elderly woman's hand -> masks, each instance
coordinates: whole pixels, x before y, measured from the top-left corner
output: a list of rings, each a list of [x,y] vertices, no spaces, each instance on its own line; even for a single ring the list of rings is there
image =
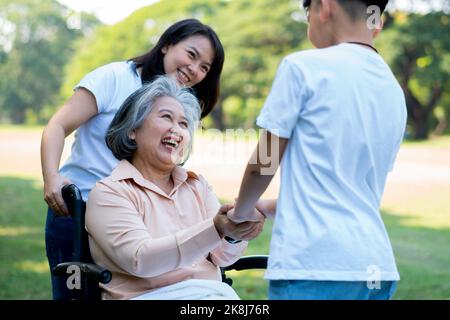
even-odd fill
[[[262,231],[264,226],[265,220],[265,216],[260,212],[256,209],[255,208],[253,216],[258,216],[259,220],[255,222],[249,222],[252,224],[252,228],[246,233],[243,236],[243,240],[251,240],[258,236]]]
[[[219,210],[218,214],[214,218],[214,224],[221,238],[227,236],[236,240],[250,240],[256,237],[262,231],[265,219],[264,216],[255,209],[255,215],[259,217],[258,221],[251,221],[239,223],[235,223],[227,217],[227,212],[233,209],[235,207],[232,205],[223,205]]]

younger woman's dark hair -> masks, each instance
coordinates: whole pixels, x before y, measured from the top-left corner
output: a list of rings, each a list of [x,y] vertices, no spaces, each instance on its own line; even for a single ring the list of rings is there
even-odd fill
[[[200,102],[202,112],[201,118],[206,117],[213,109],[219,98],[220,92],[220,76],[222,71],[224,60],[224,49],[215,31],[210,27],[202,23],[196,19],[186,19],[175,23],[171,26],[162,34],[157,43],[150,51],[140,56],[129,59],[136,63],[136,67],[142,67],[142,72],[141,77],[143,83],[150,81],[156,76],[165,74],[164,65],[164,55],[161,49],[169,45],[174,45],[183,40],[191,36],[200,35],[207,37],[210,41],[215,52],[213,61],[210,69],[205,78],[199,83],[192,87],[192,88]]]

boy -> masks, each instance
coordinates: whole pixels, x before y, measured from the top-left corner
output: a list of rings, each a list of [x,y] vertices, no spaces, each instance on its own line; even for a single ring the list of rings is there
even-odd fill
[[[390,299],[394,293],[399,276],[390,242],[379,212],[380,204],[388,172],[392,169],[406,126],[406,107],[403,92],[391,71],[372,45],[373,38],[379,31],[370,29],[368,21],[371,5],[377,5],[381,14],[389,1],[351,0],[304,0],[304,4],[309,20],[308,37],[317,49],[294,53],[288,56],[281,62],[270,93],[256,123],[265,130],[246,169],[235,208],[227,214],[236,222],[259,219],[252,212],[254,206],[268,217],[275,217],[266,279],[270,280],[269,299]],[[278,201],[257,201],[269,184],[282,158],[281,184]]]

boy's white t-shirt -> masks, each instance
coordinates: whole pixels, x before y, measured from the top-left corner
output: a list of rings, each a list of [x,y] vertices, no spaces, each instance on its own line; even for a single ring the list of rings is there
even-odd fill
[[[82,87],[90,91],[95,97],[99,113],[77,129],[72,147],[70,156],[60,170],[61,175],[68,178],[79,187],[82,194],[83,200],[87,201],[88,195],[90,191],[98,180],[102,179],[111,174],[112,169],[116,167],[119,161],[114,156],[105,143],[105,134],[117,111],[128,96],[142,86],[142,82],[139,74],[136,69],[136,65],[131,61],[123,61],[121,62],[114,62],[100,67],[89,73],[76,85],[74,89]]]
[[[280,137],[290,139],[281,163],[281,184],[272,236],[266,279],[357,281],[398,280],[399,276],[390,242],[380,214],[380,204],[388,172],[392,169],[405,129],[407,113],[403,92],[387,64],[373,51],[357,45],[345,43],[323,49],[317,49],[294,53],[286,57],[280,65],[270,93],[257,120],[258,125]]]

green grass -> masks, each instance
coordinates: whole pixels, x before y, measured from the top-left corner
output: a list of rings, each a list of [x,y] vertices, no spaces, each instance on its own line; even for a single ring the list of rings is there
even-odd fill
[[[417,216],[406,216],[383,211],[383,217],[393,246],[397,264],[401,277],[394,299],[402,300],[407,299],[417,299],[421,300],[436,299],[450,299],[450,228],[418,226]],[[257,271],[250,271],[246,272],[235,272],[233,276],[235,289],[243,299],[267,299],[267,282],[262,280],[263,272]],[[267,253],[268,243],[270,236],[271,223],[265,229],[263,234],[256,240],[250,243],[247,254]],[[450,219],[450,212],[447,212],[447,219]],[[428,219],[426,225],[433,224]]]
[[[0,131],[16,132],[31,131],[42,131],[44,127],[43,125],[22,125],[4,124],[0,124]]]
[[[46,208],[42,196],[42,186],[38,180],[3,176],[0,180],[0,299],[50,299],[50,280],[45,251],[44,237]],[[418,201],[411,199],[410,206],[402,210],[401,206],[382,213],[394,248],[401,278],[395,299],[450,299],[450,200],[441,196],[433,198],[428,202],[424,200]],[[234,281],[233,286],[243,299],[267,299],[267,283],[263,278],[263,271],[245,271],[229,273]],[[268,254],[271,223],[267,223],[261,236],[251,242],[246,254]]]
[[[430,139],[426,140],[417,141],[407,140],[403,142],[402,146],[409,147],[431,147],[446,148],[450,148],[450,135],[446,135],[442,136],[430,137]]]
[[[45,244],[44,237],[46,210],[45,204],[42,198],[42,187],[37,180],[2,176],[0,180],[0,299],[50,299],[51,295],[50,288],[50,279],[45,251]]]
[[[264,274],[264,270],[248,270],[244,271],[231,271],[227,273],[227,277],[231,277],[233,280],[233,287],[241,298],[247,300],[249,299],[254,300],[267,299],[268,282],[263,279]],[[268,221],[265,225],[262,233],[256,238],[250,242],[245,254],[246,255],[269,254],[269,243],[272,226],[272,221]]]
[[[418,225],[414,216],[408,216],[389,213],[385,212],[383,216],[385,222],[393,245],[397,263],[401,277],[395,299],[450,299],[450,228],[437,227],[426,227]],[[450,214],[446,216],[450,218]]]

